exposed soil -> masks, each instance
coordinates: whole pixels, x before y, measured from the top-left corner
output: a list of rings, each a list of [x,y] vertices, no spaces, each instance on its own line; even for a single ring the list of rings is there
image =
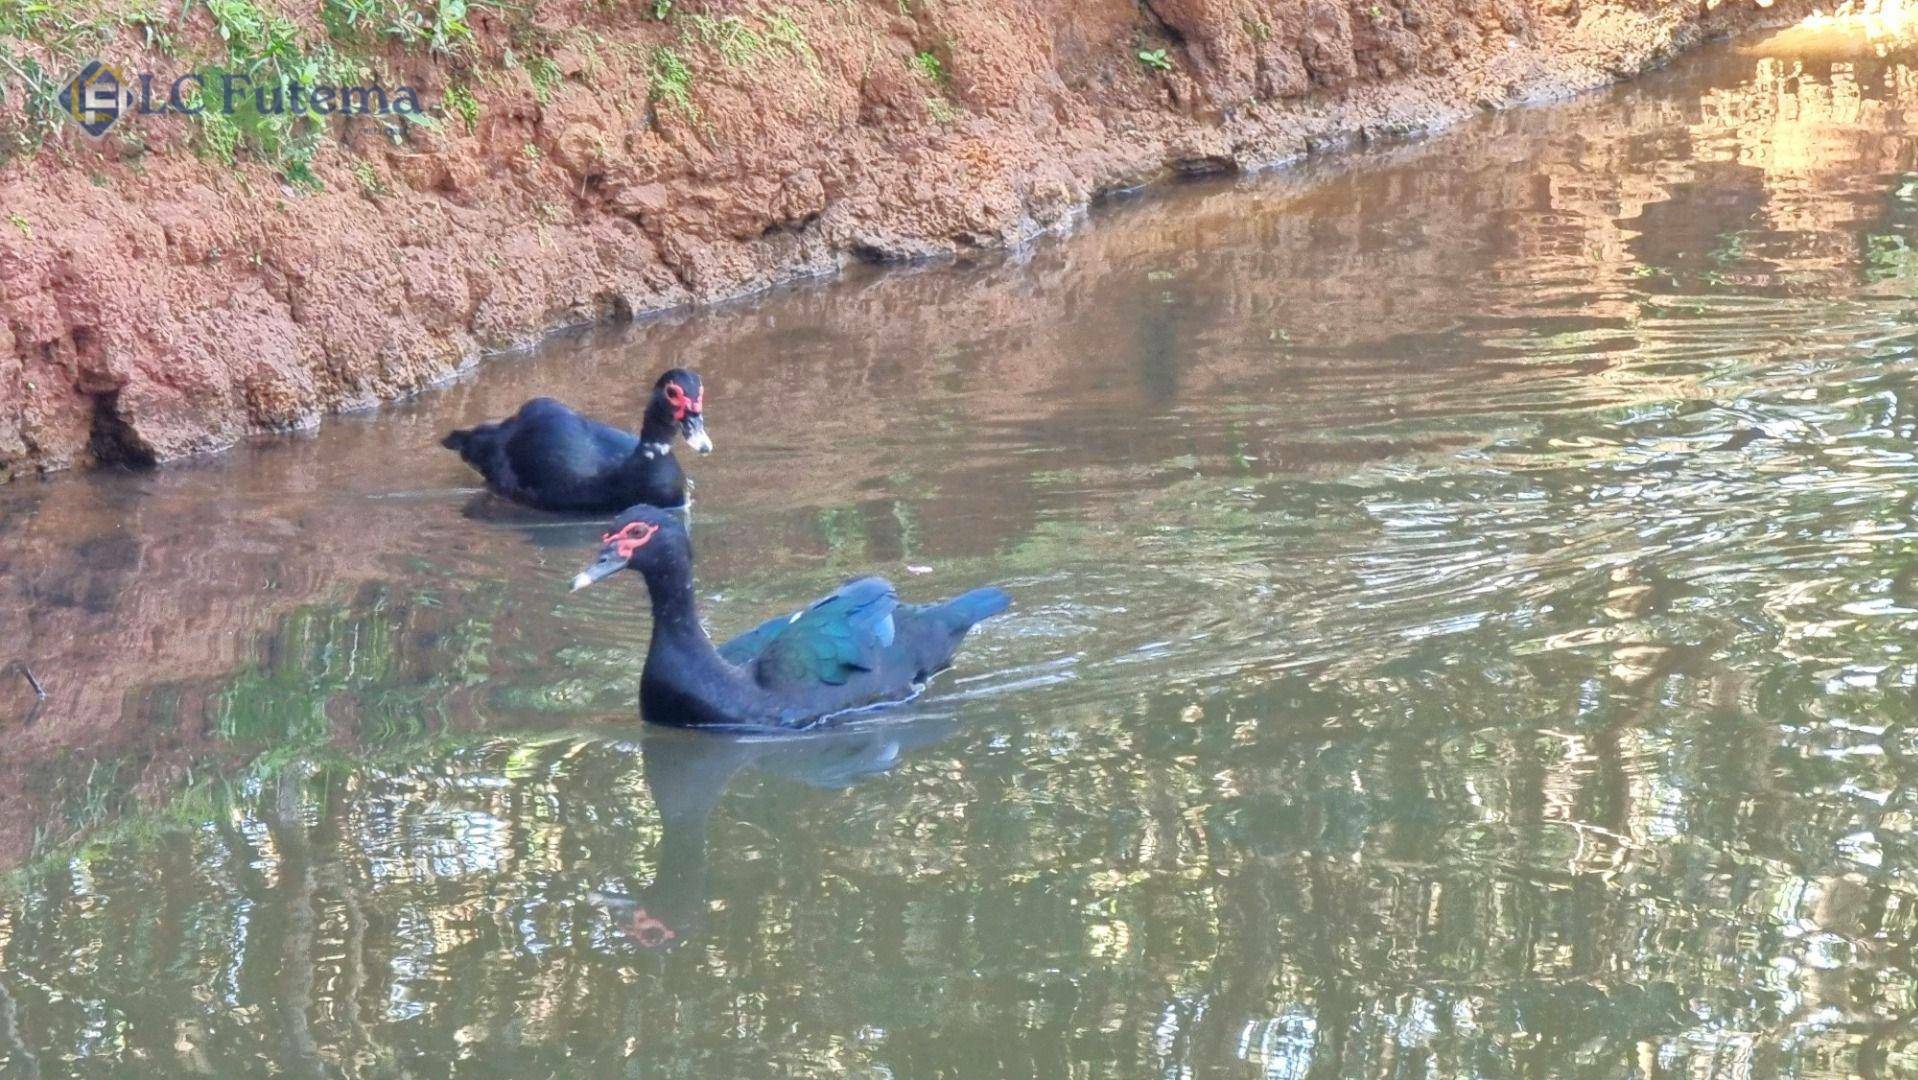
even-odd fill
[[[799,0],[777,5],[729,2],[617,5],[589,2],[539,4],[529,24],[509,25],[500,9],[474,7],[472,43],[458,59],[391,53],[383,75],[420,86],[430,104],[453,82],[470,86],[480,108],[470,133],[457,115],[397,138],[371,119],[340,120],[316,168],[323,190],[296,189],[263,163],[211,163],[191,150],[187,120],[135,116],[139,137],[88,142],[76,130],[0,171],[0,476],[104,461],[158,461],[226,446],[250,432],[313,426],[323,415],[401,397],[446,378],[488,352],[528,344],[558,326],[716,301],[863,259],[905,260],[1000,247],[1064,225],[1099,194],[1179,172],[1254,169],[1328,149],[1428,130],[1481,109],[1584,89],[1647,68],[1711,34],[1806,13],[1809,3],[1504,0]],[[107,58],[129,70],[181,71],[181,62],[134,49]],[[686,60],[684,97],[658,75],[661,47]],[[184,41],[212,32],[197,4],[177,29]]]

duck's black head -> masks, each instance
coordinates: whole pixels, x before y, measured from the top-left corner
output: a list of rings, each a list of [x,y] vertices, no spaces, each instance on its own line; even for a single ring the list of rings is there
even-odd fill
[[[691,564],[691,546],[683,521],[675,512],[642,505],[629,509],[621,514],[602,537],[602,547],[595,561],[573,579],[575,592],[625,569],[633,569],[649,576],[661,569],[679,569]]]
[[[674,433],[683,436],[689,447],[702,454],[712,452],[712,442],[706,431],[703,418],[703,384],[697,373],[675,367],[662,374],[655,384],[645,417],[642,438],[650,442],[669,442]]]

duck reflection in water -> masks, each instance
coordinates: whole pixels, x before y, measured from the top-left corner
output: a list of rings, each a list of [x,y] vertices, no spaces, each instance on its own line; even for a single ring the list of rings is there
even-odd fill
[[[710,868],[707,838],[711,815],[733,778],[751,768],[821,789],[841,790],[893,769],[910,753],[944,739],[956,730],[958,722],[949,716],[875,722],[804,734],[727,734],[648,725],[640,748],[645,782],[663,825],[652,882],[630,894],[594,891],[588,898],[607,912],[620,933],[648,950],[667,951],[704,932],[708,908]]]

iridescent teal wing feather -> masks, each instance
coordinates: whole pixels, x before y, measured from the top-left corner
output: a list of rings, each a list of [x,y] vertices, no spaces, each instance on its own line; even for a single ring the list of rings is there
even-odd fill
[[[892,585],[879,577],[854,580],[799,614],[782,628],[767,624],[728,644],[727,649],[742,654],[757,643],[757,680],[766,687],[794,688],[809,685],[842,685],[858,672],[874,670],[880,662],[882,651],[894,643],[893,612],[900,606]]]

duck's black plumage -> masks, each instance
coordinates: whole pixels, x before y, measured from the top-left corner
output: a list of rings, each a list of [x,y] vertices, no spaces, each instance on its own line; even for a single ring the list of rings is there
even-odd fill
[[[441,442],[478,470],[493,493],[521,504],[548,511],[607,513],[638,504],[666,507],[685,505],[688,483],[671,449],[677,435],[702,452],[711,450],[703,419],[703,389],[697,374],[673,368],[657,380],[638,436],[592,419],[549,397],[527,401],[512,418],[451,432]]]
[[[677,517],[637,506],[616,520],[597,561],[574,581],[576,589],[627,568],[642,573],[653,602],[652,635],[641,683],[642,706],[648,720],[683,726],[731,726],[802,727],[831,714],[908,699],[933,674],[948,666],[962,639],[975,624],[1008,608],[1011,599],[1002,590],[985,587],[933,605],[903,605],[890,583],[876,577],[856,580],[801,611],[771,620],[715,649],[696,613],[690,540]]]

